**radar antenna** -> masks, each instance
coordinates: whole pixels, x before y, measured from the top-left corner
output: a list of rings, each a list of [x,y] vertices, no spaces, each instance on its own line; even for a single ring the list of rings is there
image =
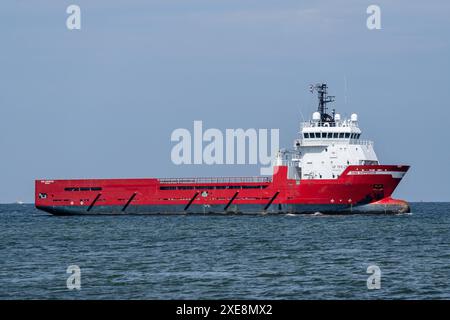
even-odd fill
[[[324,123],[326,122],[331,123],[329,122],[334,123],[334,117],[333,117],[327,113],[327,103],[329,103],[335,101],[335,96],[328,96],[327,94],[327,90],[328,88],[326,83],[319,83],[315,85],[310,84],[309,89],[311,93],[312,93],[317,90],[319,103],[318,106],[318,112],[320,113],[321,117],[321,122]]]

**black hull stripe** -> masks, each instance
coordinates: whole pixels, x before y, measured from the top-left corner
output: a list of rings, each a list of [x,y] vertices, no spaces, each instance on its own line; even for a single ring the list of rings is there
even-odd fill
[[[370,204],[355,206],[351,206],[340,204],[317,205],[299,204],[271,204],[266,210],[262,210],[261,205],[245,204],[232,204],[225,210],[223,205],[201,205],[193,204],[186,210],[184,205],[129,205],[125,214],[141,215],[184,215],[188,214],[215,215],[239,214],[248,215],[271,214],[312,214],[320,212],[326,214],[387,214],[406,213],[411,211],[408,205],[394,204]],[[93,211],[86,211],[86,206],[38,206],[39,209],[55,215],[107,215],[124,214],[120,205],[114,206],[101,206],[97,205]]]

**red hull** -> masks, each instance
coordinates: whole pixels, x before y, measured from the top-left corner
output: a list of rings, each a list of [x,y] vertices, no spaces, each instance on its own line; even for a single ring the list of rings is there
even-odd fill
[[[410,166],[382,165],[366,165],[362,166],[350,166],[336,179],[311,179],[295,180],[287,179],[287,166],[275,167],[275,172],[272,178],[221,178],[167,179],[93,179],[71,180],[35,180],[35,203],[37,208],[56,214],[136,213],[225,213],[229,212],[256,213],[260,212],[289,213],[310,213],[316,210],[330,212],[359,212],[357,208],[369,208],[368,212],[391,212],[408,212],[410,207],[404,202],[400,203],[389,198]]]

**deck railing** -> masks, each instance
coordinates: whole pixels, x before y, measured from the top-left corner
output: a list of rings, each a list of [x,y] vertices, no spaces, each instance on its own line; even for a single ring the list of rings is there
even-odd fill
[[[270,183],[273,179],[270,177],[200,177],[198,178],[160,178],[159,181],[162,184],[183,184],[190,183],[194,184],[201,183]]]
[[[369,140],[354,139],[350,139],[349,144],[356,145],[372,145],[374,144],[373,141]]]
[[[358,128],[358,124],[357,122],[353,122],[347,119],[343,120],[342,120],[335,122],[332,123],[319,121],[320,122],[310,121],[302,122],[300,125],[301,128],[343,128],[347,127]]]
[[[329,145],[333,143],[338,144],[362,145],[367,145],[367,146],[375,144],[370,140],[355,139],[343,138],[309,138],[307,139],[297,139],[298,144],[301,146],[306,146],[325,145]]]

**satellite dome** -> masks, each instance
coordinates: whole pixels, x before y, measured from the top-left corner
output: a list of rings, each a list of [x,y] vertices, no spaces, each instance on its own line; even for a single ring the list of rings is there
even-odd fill
[[[351,121],[353,122],[357,122],[358,120],[358,115],[356,113],[352,113],[354,114],[351,114]]]
[[[318,112],[314,112],[312,116],[313,121],[320,121],[321,117],[321,114]]]
[[[341,119],[341,118],[340,114],[335,114],[334,119],[336,121],[340,121]]]

